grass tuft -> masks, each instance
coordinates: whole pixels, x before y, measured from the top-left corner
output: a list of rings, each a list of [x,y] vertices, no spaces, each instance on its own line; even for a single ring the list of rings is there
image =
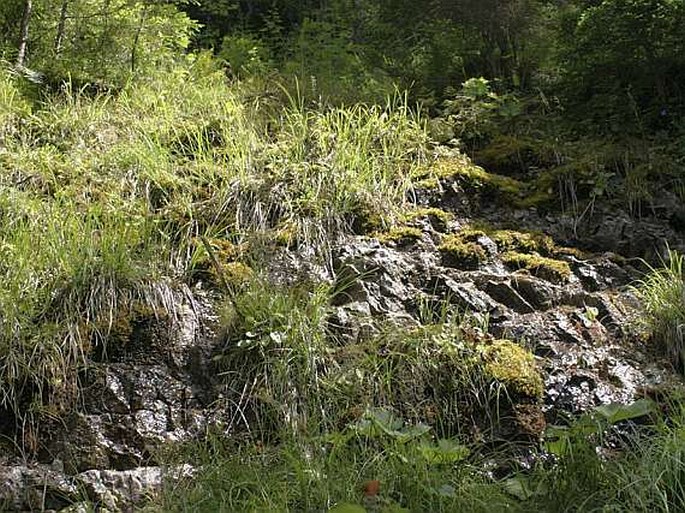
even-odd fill
[[[685,369],[685,256],[673,251],[669,250],[667,263],[661,268],[654,268],[649,266],[650,271],[646,277],[638,283],[636,290],[644,305],[646,314],[643,320],[655,341],[659,344],[672,360],[681,370]]]

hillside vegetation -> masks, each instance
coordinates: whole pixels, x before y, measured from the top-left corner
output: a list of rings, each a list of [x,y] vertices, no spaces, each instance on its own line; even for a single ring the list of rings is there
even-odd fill
[[[680,0],[606,0],[599,2],[487,1],[322,3],[123,0],[11,0],[0,7],[0,165],[0,445],[28,460],[41,456],[40,426],[58,422],[81,404],[85,373],[129,341],[134,317],[179,320],[179,306],[194,296],[209,297],[217,312],[214,329],[223,348],[212,355],[212,372],[227,392],[216,407],[237,410],[230,425],[216,424],[199,439],[155,456],[170,467],[187,462],[197,468],[192,479],[172,481],[146,503],[145,511],[439,512],[478,511],[679,511],[685,507],[685,407],[678,392],[662,391],[630,405],[601,405],[524,439],[502,439],[496,434],[513,410],[536,424],[544,390],[543,378],[529,346],[488,335],[488,319],[449,303],[416,305],[418,324],[381,322],[355,344],[344,343],[331,326],[331,307],[356,284],[310,276],[276,277],[274,259],[286,252],[302,255],[333,273],[333,246],[356,235],[396,247],[409,246],[424,235],[416,219],[447,227],[455,216],[421,199],[441,193],[455,178],[496,205],[571,217],[574,246],[584,247],[578,232],[595,211],[617,209],[636,219],[651,215],[677,233],[685,227],[685,102],[683,98],[685,3]],[[481,238],[492,238],[507,270],[521,270],[562,286],[573,273],[561,254],[583,256],[580,249],[559,247],[543,234],[464,225],[437,246],[445,265],[474,270],[490,258]],[[669,249],[660,262],[652,248],[644,248],[646,274],[633,290],[645,309],[627,337],[647,341],[682,369],[685,308],[683,256]]]

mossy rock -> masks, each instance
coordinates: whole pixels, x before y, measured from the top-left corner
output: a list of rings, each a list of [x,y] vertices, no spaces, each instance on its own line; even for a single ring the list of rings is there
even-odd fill
[[[572,256],[578,259],[586,259],[589,255],[581,249],[573,247],[561,246],[555,246],[552,252],[552,256]]]
[[[91,331],[93,352],[92,357],[94,361],[118,361],[134,353],[138,353],[149,350],[151,358],[156,344],[157,331],[164,328],[170,318],[168,312],[155,310],[149,305],[141,301],[135,301],[134,303],[117,311],[111,319],[107,316],[95,323]]]
[[[532,353],[514,342],[507,340],[496,340],[483,348],[484,370],[488,377],[503,385],[513,399],[526,398],[540,399],[544,391],[544,384]]]
[[[486,231],[479,229],[471,227],[466,227],[459,231],[458,236],[462,241],[467,242],[478,242],[483,237],[487,237],[488,235]]]
[[[384,232],[378,233],[375,235],[381,243],[393,243],[401,246],[405,246],[416,242],[422,238],[422,231],[418,228],[407,226],[395,226]]]
[[[416,176],[413,184],[418,188],[430,190],[439,189],[443,181],[457,179],[467,187],[479,193],[484,193],[496,200],[520,208],[543,207],[553,207],[558,195],[556,191],[558,182],[557,173],[542,173],[538,178],[528,181],[524,181],[500,174],[487,171],[483,168],[476,165],[466,156],[440,158],[428,171]]]
[[[524,253],[529,253],[536,252],[543,255],[551,255],[555,248],[555,244],[552,238],[541,232],[523,232],[512,230],[496,230],[488,234],[492,240],[496,243],[500,251],[512,251]]]
[[[515,202],[520,201],[525,195],[527,188],[525,183],[509,177],[487,172],[483,168],[476,166],[472,166],[462,170],[458,175],[471,185],[477,188],[496,193],[501,197],[510,199]]]
[[[526,173],[531,167],[544,168],[554,163],[554,153],[549,146],[542,141],[537,141],[527,137],[520,137],[509,135],[498,135],[483,148],[476,152],[475,159],[479,164],[490,170],[500,174],[511,175]]]
[[[451,213],[435,207],[420,207],[401,214],[401,220],[407,223],[410,223],[423,218],[428,218],[434,228],[438,230],[444,230],[450,222],[454,219],[454,215]]]
[[[203,241],[199,239],[194,242],[203,250],[200,257],[194,267],[194,273],[199,279],[206,280],[215,285],[223,285],[226,283],[236,283],[244,281],[238,276],[243,276],[249,267],[239,261],[248,253],[250,245],[246,244],[238,244],[226,239],[214,238]]]
[[[456,234],[445,237],[438,248],[442,256],[444,265],[461,269],[470,270],[476,270],[487,258],[487,254],[484,248],[476,242],[465,240],[461,234]]]
[[[463,154],[458,154],[460,155],[451,156],[447,158],[440,158],[436,160],[430,168],[422,170],[422,172],[417,176],[418,180],[433,177],[441,180],[450,178],[461,175],[467,172],[468,168],[475,167],[469,157]]]
[[[440,188],[442,182],[462,176],[468,176],[471,168],[475,167],[473,163],[468,156],[461,154],[453,156],[439,158],[429,167],[423,168],[413,176],[413,183],[416,188],[431,190]]]
[[[545,257],[535,254],[526,254],[511,251],[504,253],[501,257],[502,261],[510,267],[517,269],[526,269],[534,275],[549,281],[560,283],[568,280],[571,275],[571,270],[567,262]]]
[[[351,212],[352,217],[351,222],[352,231],[358,235],[365,235],[379,231],[384,227],[384,218],[382,212],[368,204],[364,203],[358,203]]]
[[[237,288],[243,287],[249,283],[254,276],[254,272],[252,268],[241,262],[228,262],[222,266],[223,277],[226,284],[232,287]]]

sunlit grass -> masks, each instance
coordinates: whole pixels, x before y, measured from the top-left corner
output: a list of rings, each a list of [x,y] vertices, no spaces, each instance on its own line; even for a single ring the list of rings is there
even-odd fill
[[[655,341],[665,350],[676,366],[682,369],[685,368],[685,256],[669,249],[667,261],[662,268],[650,268],[648,275],[641,281],[636,289],[644,304],[645,316],[643,320]]]
[[[325,258],[333,240],[348,231],[359,215],[389,219],[396,215],[406,200],[411,169],[424,163],[427,142],[422,124],[401,98],[380,106],[323,109],[289,97],[283,89],[254,81],[248,85],[228,84],[223,73],[202,57],[163,75],[132,82],[117,93],[91,94],[65,85],[60,92],[33,105],[22,96],[20,83],[3,73],[0,85],[0,281],[0,405],[21,417],[29,404],[55,409],[66,407],[76,394],[76,372],[88,362],[93,345],[105,339],[113,318],[139,302],[156,311],[173,309],[173,295],[188,284],[203,247],[197,243],[202,237],[260,242],[262,247],[287,225],[290,243],[308,247],[312,253]]]

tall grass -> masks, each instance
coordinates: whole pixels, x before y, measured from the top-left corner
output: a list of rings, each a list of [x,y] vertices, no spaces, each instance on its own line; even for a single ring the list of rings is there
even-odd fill
[[[44,406],[55,414],[68,407],[76,396],[76,370],[86,363],[89,349],[106,338],[115,316],[136,304],[144,305],[156,311],[174,312],[176,298],[170,287],[154,269],[159,265],[150,263],[164,257],[144,221],[128,218],[125,214],[105,213],[93,209],[81,213],[71,204],[62,202],[46,203],[5,187],[0,187],[0,231],[3,235],[0,247],[0,274],[3,284],[0,296],[0,405],[20,416],[28,411],[40,411]]]
[[[467,461],[469,450],[454,440],[436,439],[426,426],[405,424],[385,411],[371,411],[357,422],[337,432],[317,437],[300,437],[282,442],[276,446],[257,442],[237,444],[225,438],[210,437],[202,447],[193,446],[191,460],[201,468],[196,478],[167,487],[153,507],[172,512],[230,512],[234,511],[325,512],[340,503],[365,505],[369,511],[409,512],[487,512],[510,511],[515,502],[502,486],[491,483]],[[369,484],[379,483],[378,489],[370,493]],[[188,454],[179,457],[187,461]]]
[[[667,260],[663,268],[650,268],[648,275],[637,285],[637,291],[644,304],[646,314],[643,320],[650,331],[653,338],[666,352],[677,367],[685,371],[685,256],[669,249]]]
[[[268,252],[277,234],[287,231],[289,243],[308,246],[312,253],[325,256],[333,239],[351,227],[358,216],[392,217],[406,198],[411,168],[421,165],[426,153],[426,137],[421,123],[400,99],[383,106],[359,106],[335,109],[314,108],[256,80],[247,85],[228,84],[222,73],[203,57],[169,70],[166,74],[132,82],[117,93],[92,95],[65,85],[60,92],[33,105],[7,73],[0,76],[0,281],[0,405],[21,417],[31,406],[38,410],[65,407],[76,394],[77,369],[88,362],[93,345],[105,343],[112,320],[139,303],[156,312],[173,312],[174,295],[192,279],[203,237],[213,240],[251,241]]]

